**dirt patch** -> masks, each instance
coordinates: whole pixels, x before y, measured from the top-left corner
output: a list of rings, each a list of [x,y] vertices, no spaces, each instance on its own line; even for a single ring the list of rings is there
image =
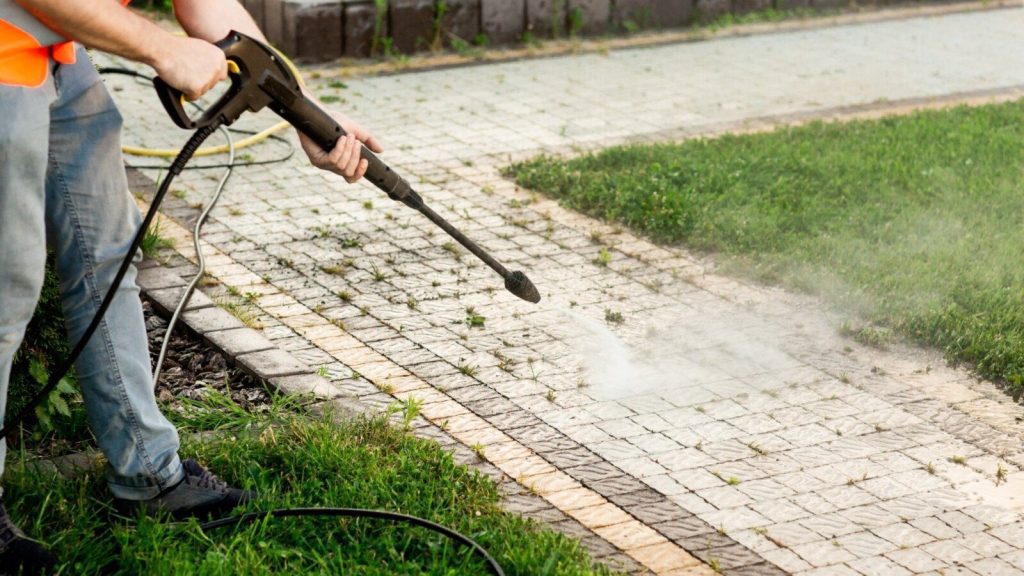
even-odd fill
[[[227,394],[235,402],[247,410],[255,410],[270,403],[270,396],[262,380],[254,377],[237,368],[229,367],[227,360],[221,353],[213,349],[200,339],[189,333],[179,324],[173,332],[156,391],[158,400],[173,409],[179,404],[181,398],[199,400],[211,389]],[[148,302],[143,302],[151,361],[154,366],[166,333],[167,321],[155,313]]]

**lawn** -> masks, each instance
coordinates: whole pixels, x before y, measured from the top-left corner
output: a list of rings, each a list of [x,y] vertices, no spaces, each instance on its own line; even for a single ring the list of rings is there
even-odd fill
[[[386,509],[419,516],[447,525],[479,541],[511,575],[563,575],[610,574],[604,567],[594,567],[578,542],[517,516],[500,511],[498,490],[488,478],[457,463],[435,443],[414,438],[405,427],[392,425],[383,417],[336,423],[331,418],[303,415],[292,403],[276,400],[274,408],[255,414],[230,406],[227,398],[215,395],[206,405],[190,403],[174,418],[189,439],[197,429],[219,429],[213,440],[184,442],[183,454],[200,460],[229,482],[257,490],[261,496],[246,512],[281,507],[335,506]],[[65,562],[61,574],[330,574],[391,575],[395,574],[486,575],[485,564],[465,549],[423,529],[374,520],[304,519],[269,519],[243,527],[202,533],[195,521],[179,523],[141,518],[123,519],[113,515],[102,479],[95,471],[69,479],[50,472],[40,473],[24,453],[11,453],[4,479],[5,503],[24,530],[50,544]]]
[[[565,205],[603,219],[620,222],[656,240],[716,254],[732,271],[820,295],[851,314],[910,340],[941,348],[951,360],[970,363],[984,377],[1007,382],[1017,397],[1024,388],[1024,110],[1024,100],[1003,104],[920,112],[907,116],[846,123],[817,123],[765,133],[695,140],[672,144],[620,147],[566,161],[545,156],[509,168],[521,185],[555,196]]]

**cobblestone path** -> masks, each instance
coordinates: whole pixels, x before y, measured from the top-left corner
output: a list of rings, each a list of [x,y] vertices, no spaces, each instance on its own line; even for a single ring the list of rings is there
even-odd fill
[[[958,95],[1005,93],[1024,86],[1024,10],[1015,8],[575,56],[344,81],[323,70],[309,72],[314,90],[372,127],[388,148],[386,159],[409,178],[433,207],[511,268],[525,269],[546,298],[539,306],[520,302],[503,291],[497,278],[421,217],[370,189],[323,175],[299,161],[237,170],[205,236],[216,298],[235,298],[267,336],[330,376],[337,393],[353,394],[376,406],[416,397],[425,417],[651,571],[661,574],[708,574],[714,567],[729,574],[1024,574],[1024,522],[1022,516],[1024,411],[993,386],[922,351],[868,349],[838,335],[839,320],[805,298],[724,278],[684,250],[666,248],[568,211],[503,179],[498,171],[512,161],[544,152],[566,153],[628,141],[672,139],[866,106]],[[125,137],[137,146],[180,146],[186,136],[167,122],[148,86],[112,78],[128,122]],[[164,212],[187,226],[220,174],[189,172]],[[244,152],[261,158],[281,151],[278,143]],[[262,128],[274,119],[260,114],[242,125]],[[164,231],[180,238],[185,230],[170,222]],[[605,266],[598,259],[602,247],[612,256]]]

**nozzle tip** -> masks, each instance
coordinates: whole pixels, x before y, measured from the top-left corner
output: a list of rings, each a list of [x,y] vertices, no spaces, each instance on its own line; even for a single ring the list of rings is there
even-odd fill
[[[524,273],[520,271],[514,271],[505,278],[505,286],[507,290],[516,296],[531,303],[540,303],[541,297],[537,289],[534,285]]]

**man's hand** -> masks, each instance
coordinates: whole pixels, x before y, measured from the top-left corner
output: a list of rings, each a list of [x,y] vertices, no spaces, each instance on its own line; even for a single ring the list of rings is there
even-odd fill
[[[155,58],[152,64],[161,79],[171,86],[183,92],[189,100],[196,100],[218,83],[226,78],[228,74],[227,62],[224,52],[216,46],[206,41],[188,37],[174,37],[173,42],[169,42],[165,49]]]
[[[355,183],[364,176],[368,166],[367,161],[361,159],[361,147],[365,144],[367,148],[376,153],[383,153],[383,148],[377,140],[355,122],[340,113],[329,112],[348,134],[340,139],[330,152],[324,150],[311,139],[299,132],[300,141],[312,164],[319,168],[331,171],[342,176],[350,183]]]

